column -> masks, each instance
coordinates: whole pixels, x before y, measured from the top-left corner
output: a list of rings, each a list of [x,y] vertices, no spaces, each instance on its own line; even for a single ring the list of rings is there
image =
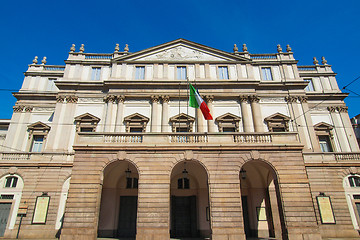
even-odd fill
[[[308,104],[306,99],[302,100],[300,100],[305,121],[308,134],[309,135],[312,147],[313,150],[317,152],[320,151],[320,146],[319,146],[317,137],[315,133],[314,126],[311,117]]]
[[[200,108],[197,108],[196,111],[196,120],[197,132],[206,132],[207,126],[205,126],[205,123],[203,115]]]
[[[117,110],[115,126],[115,132],[124,132],[123,121],[123,116],[124,106],[125,96],[121,95],[119,96],[117,96]]]
[[[159,96],[151,96],[152,109],[151,118],[151,132],[159,132],[160,126],[161,125],[159,121],[160,118],[159,117],[158,109],[159,101]]]
[[[162,119],[161,128],[161,132],[169,132],[169,118],[168,114],[169,108],[169,96],[162,96]]]
[[[207,102],[207,105],[209,109],[212,116],[214,117],[213,106],[213,104],[214,96],[206,96],[205,98]],[[215,125],[214,120],[207,120],[208,130],[208,132],[216,132],[215,127]]]
[[[263,124],[263,119],[262,117],[259,103],[260,99],[257,95],[252,95],[249,97],[252,113],[254,128],[255,132],[262,132],[264,131]]]
[[[111,95],[109,95],[105,97],[104,100],[107,104],[105,120],[105,124],[104,131],[106,132],[110,132],[111,128],[112,119],[113,113],[112,115],[113,107],[114,103],[115,105],[116,100],[115,96]]]
[[[253,125],[251,117],[249,114],[248,107],[248,96],[244,95],[240,96],[239,95],[239,99],[241,108],[242,119],[243,127],[243,131],[246,132],[252,132],[253,130]]]
[[[339,112],[343,127],[344,127],[347,138],[350,145],[350,149],[355,152],[359,151],[359,146],[357,143],[356,137],[348,114],[348,107],[344,106],[337,108]]]

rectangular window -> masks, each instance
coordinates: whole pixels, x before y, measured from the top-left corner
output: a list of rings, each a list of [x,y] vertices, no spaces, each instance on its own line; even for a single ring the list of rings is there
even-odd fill
[[[229,69],[225,66],[220,66],[222,67],[218,67],[219,77],[219,79],[229,79],[228,70]]]
[[[312,79],[304,79],[304,81],[308,83],[308,84],[305,89],[305,91],[315,91],[314,88],[313,84]]]
[[[91,80],[100,80],[101,68],[99,67],[93,67],[92,70]]]
[[[136,68],[135,75],[135,79],[145,79],[145,67],[143,66],[137,66]]]
[[[16,177],[7,177],[6,180],[5,187],[9,188],[12,187],[10,188],[15,188],[17,185],[18,178]]]
[[[273,80],[272,75],[271,68],[269,67],[260,68],[262,69],[262,74],[263,80],[269,81]]]
[[[80,127],[80,132],[93,132],[94,128],[90,127]]]
[[[182,80],[186,80],[187,76],[186,67],[177,67],[177,79]]]
[[[323,152],[332,152],[332,150],[330,140],[328,136],[318,136],[321,150]]]
[[[43,136],[34,136],[33,139],[31,150],[31,152],[41,152],[42,150],[42,149],[44,138]]]
[[[235,127],[223,127],[223,132],[236,132],[236,131]]]

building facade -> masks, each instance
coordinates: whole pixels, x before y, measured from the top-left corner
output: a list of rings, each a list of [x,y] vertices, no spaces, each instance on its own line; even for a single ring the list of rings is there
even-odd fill
[[[343,100],[347,95],[340,91],[333,71],[323,57],[321,65],[314,57],[314,66],[298,66],[289,45],[284,52],[279,44],[275,54],[250,54],[245,44],[240,51],[235,44],[232,52],[226,52],[183,39],[179,39],[133,53],[126,46],[122,52],[117,44],[113,53],[105,54],[86,53],[83,44],[77,52],[73,45],[64,66],[47,65],[45,57],[39,64],[37,56],[26,72],[22,88],[14,94],[17,99],[10,124],[4,120],[6,135],[2,145],[0,172],[0,213],[1,219],[0,234],[6,238],[39,238],[84,239],[133,237],[139,240],[164,239],[188,237],[211,238],[215,240],[257,237],[284,239],[324,239],[333,237],[356,238],[360,229],[360,158],[359,147]],[[204,120],[200,110],[188,107],[188,80],[196,87],[209,108],[214,120]]]

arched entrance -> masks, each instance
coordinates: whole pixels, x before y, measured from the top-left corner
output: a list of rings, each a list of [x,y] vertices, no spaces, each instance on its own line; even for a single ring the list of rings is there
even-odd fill
[[[182,238],[209,237],[211,234],[210,219],[208,180],[208,176],[206,171],[202,165],[194,161],[182,161],[173,168],[171,175],[171,220],[170,233],[171,237]]]
[[[286,239],[286,231],[284,223],[284,218],[282,212],[282,208],[276,175],[274,170],[268,163],[257,160],[252,160],[243,165],[239,175],[241,184],[241,196],[243,212],[244,230],[247,238],[266,238],[273,237],[277,239]]]
[[[126,238],[135,238],[136,234],[137,205],[138,187],[138,180],[139,176],[136,168],[132,163],[125,161],[115,161],[106,167],[103,173],[103,185],[102,190],[100,212],[99,216],[98,233],[98,237]]]

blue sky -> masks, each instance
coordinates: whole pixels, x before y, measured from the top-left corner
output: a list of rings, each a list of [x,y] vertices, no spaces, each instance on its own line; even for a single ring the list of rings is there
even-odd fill
[[[116,42],[122,47],[128,43],[131,53],[179,38],[183,38],[226,51],[232,52],[234,42],[240,47],[243,43],[247,44],[250,53],[276,53],[276,44],[281,44],[284,50],[287,43],[291,46],[299,65],[312,65],[312,58],[324,56],[335,71],[340,89],[360,75],[358,61],[360,54],[360,25],[359,14],[360,0],[342,1],[329,0],[307,1],[260,1],[252,0],[240,1],[189,0],[177,1],[123,1],[119,0],[87,1],[4,1],[0,10],[0,46],[1,50],[0,63],[0,94],[2,101],[0,108],[0,118],[11,118],[15,98],[8,89],[20,89],[24,73],[36,54],[40,61],[45,55],[50,65],[63,64],[68,55],[71,44],[75,43],[78,50],[81,43],[85,43],[85,52],[113,52]],[[360,79],[348,87],[352,92],[346,100],[351,118],[360,113],[359,95],[360,91]]]

